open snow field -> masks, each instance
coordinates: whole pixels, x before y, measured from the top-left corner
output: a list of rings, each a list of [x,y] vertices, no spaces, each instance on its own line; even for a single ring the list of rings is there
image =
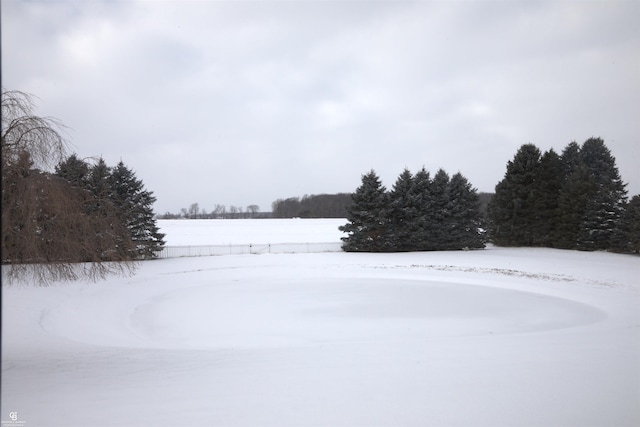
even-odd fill
[[[315,243],[340,242],[340,238],[346,234],[338,230],[338,226],[346,224],[346,219],[262,219],[258,220],[250,219],[220,220],[159,220],[158,224],[165,236],[166,246],[181,245],[207,245],[289,243]]]
[[[27,426],[632,426],[640,426],[640,257],[543,249],[489,248],[481,251],[380,254],[335,253],[240,255],[156,260],[142,263],[135,276],[94,283],[61,284],[45,288],[3,285],[2,386],[2,421],[8,424],[11,411]],[[188,244],[187,229],[194,238],[209,233],[195,228],[222,225],[200,220],[164,227],[169,244]],[[296,220],[291,227],[322,228],[316,220]],[[247,236],[238,229],[228,242],[247,243]],[[253,221],[248,227],[269,227],[269,222]],[[324,241],[339,239],[333,234]]]

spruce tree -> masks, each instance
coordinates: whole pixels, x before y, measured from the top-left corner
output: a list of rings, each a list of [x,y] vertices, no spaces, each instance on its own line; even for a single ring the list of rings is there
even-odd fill
[[[554,234],[557,226],[558,212],[558,198],[562,184],[563,168],[561,157],[552,149],[543,154],[540,161],[536,179],[533,186],[533,204],[532,206],[534,213],[532,220],[531,229],[533,237],[532,244],[536,246],[554,247]]]
[[[598,138],[589,138],[582,146],[580,152],[581,163],[585,166],[597,187],[595,195],[589,199],[586,205],[583,219],[578,236],[578,248],[585,250],[605,250],[613,248],[616,244],[613,238],[620,233],[618,229],[621,225],[621,220],[626,200],[626,186],[621,179],[614,158],[602,139]]]
[[[145,190],[144,185],[122,161],[112,171],[110,179],[112,199],[120,214],[123,222],[129,233],[130,238],[136,246],[136,254],[132,254],[133,257],[142,259],[155,258],[164,246],[164,234],[160,233],[154,218],[153,204],[156,200],[152,192]]]
[[[623,252],[627,252],[640,253],[640,195],[634,195],[625,206],[625,211],[622,218],[622,225],[621,229],[622,235],[619,240],[619,244],[616,250]]]
[[[480,230],[481,222],[481,217],[478,197],[477,192],[462,174],[458,173],[452,176],[448,187],[449,207],[450,218],[447,232],[449,239],[446,249],[456,250],[457,249],[476,249],[485,247],[484,237]]]
[[[391,251],[408,251],[415,250],[412,240],[412,236],[416,231],[419,213],[414,192],[414,181],[411,172],[406,168],[398,178],[389,195],[389,214],[388,218],[389,222],[385,239],[386,246],[386,250]]]
[[[122,213],[119,206],[113,201],[113,192],[111,184],[111,170],[102,157],[91,167],[87,182],[87,188],[90,194],[89,198],[86,202],[86,209],[88,214],[94,217],[113,218],[117,218],[117,221],[113,221],[110,227],[95,235],[96,245],[101,248],[101,257],[106,260],[113,259],[127,259],[132,260],[137,258],[135,255],[135,246],[131,240],[127,226],[123,219]]]
[[[417,216],[415,220],[415,226],[410,238],[410,243],[413,248],[420,251],[429,250],[430,241],[432,237],[431,213],[433,202],[431,191],[431,180],[429,172],[423,167],[413,178],[413,183],[414,205],[416,209]]]
[[[573,141],[562,150],[560,159],[562,171],[562,179],[563,181],[569,176],[575,172],[581,163],[580,152],[580,146],[577,142]]]
[[[353,204],[347,210],[347,217],[348,223],[338,228],[349,235],[342,237],[343,243],[343,250],[348,251],[381,252],[385,250],[388,246],[386,242],[388,222],[388,195],[375,171],[371,170],[370,172],[362,176],[362,183],[352,195]]]
[[[116,210],[110,198],[110,187],[109,182],[110,170],[102,158],[95,164],[91,166],[84,161],[79,159],[75,153],[58,164],[55,169],[55,174],[70,183],[78,199],[81,210],[75,213],[78,217],[82,217],[91,224],[104,224],[100,227],[96,226],[87,228],[85,246],[91,249],[93,253],[85,255],[84,261],[91,259],[98,259],[102,261],[125,260],[131,259],[128,255],[115,251],[119,241],[121,247],[128,246],[130,250],[133,246],[127,242],[128,232],[119,220]]]
[[[449,194],[449,175],[441,168],[435,175],[431,184],[431,206],[428,225],[430,232],[430,237],[427,248],[429,250],[444,250],[449,249],[449,237],[448,233],[451,227],[451,208]]]
[[[577,244],[577,238],[587,201],[594,195],[596,185],[585,166],[581,163],[580,152],[580,146],[577,142],[573,141],[564,148],[560,158],[561,167],[560,188],[558,194],[558,206],[555,224],[551,239],[554,247],[569,249],[575,248]]]
[[[567,249],[575,249],[578,243],[578,237],[584,217],[586,208],[588,201],[594,197],[597,191],[597,186],[593,178],[584,165],[580,165],[572,174],[567,177],[560,191],[558,198],[558,217],[553,239],[554,245],[556,247]]]
[[[86,181],[86,188],[89,190],[93,197],[89,205],[89,211],[94,212],[109,210],[114,208],[112,197],[111,181],[111,170],[107,165],[103,158],[100,158],[96,164],[91,167],[90,172]]]
[[[87,185],[87,181],[89,176],[89,165],[84,161],[78,158],[76,154],[74,153],[55,167],[55,174],[69,182],[73,187],[86,189]]]
[[[498,245],[505,246],[531,246],[535,240],[534,232],[535,216],[535,194],[536,180],[539,169],[541,152],[534,144],[525,144],[518,150],[513,160],[508,162],[504,178],[496,186],[495,195],[488,206],[489,222],[489,228],[493,242]]]

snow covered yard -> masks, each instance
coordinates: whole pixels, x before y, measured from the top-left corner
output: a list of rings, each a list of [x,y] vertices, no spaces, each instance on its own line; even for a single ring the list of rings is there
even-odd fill
[[[14,410],[26,426],[174,426],[635,426],[640,425],[640,257],[543,249],[490,248],[482,251],[379,254],[342,253],[238,255],[157,260],[143,263],[136,276],[97,282],[46,287],[3,286],[2,421]],[[309,227],[321,227],[312,220],[298,220]],[[269,227],[257,219],[250,227]],[[241,234],[228,239],[248,243]]]

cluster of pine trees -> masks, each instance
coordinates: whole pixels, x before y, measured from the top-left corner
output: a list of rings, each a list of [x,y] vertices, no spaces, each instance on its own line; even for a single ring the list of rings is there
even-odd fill
[[[109,167],[101,157],[93,166],[73,154],[55,167],[55,175],[65,180],[81,195],[83,202],[83,214],[90,216],[112,217],[117,220],[106,230],[96,230],[94,238],[103,242],[99,247],[103,248],[101,256],[104,259],[144,259],[155,258],[164,245],[164,234],[160,233],[154,217],[153,204],[156,200],[152,192],[146,190],[142,181],[137,178],[134,172],[121,161],[113,168]]]
[[[640,251],[638,233],[640,196],[635,196],[628,204],[626,189],[617,169],[614,158],[602,139],[590,138],[581,145],[574,142],[568,144],[560,155],[551,149],[543,154],[534,144],[523,145],[508,164],[504,179],[497,184],[495,194],[488,207],[488,227],[491,239],[495,244],[503,246],[537,246],[587,250]]]
[[[362,176],[362,184],[352,195],[352,203],[347,209],[347,218],[349,222],[339,228],[348,236],[342,238],[344,251],[387,252],[472,249],[483,248],[485,244],[485,239],[481,230],[481,218],[478,194],[465,177],[458,173],[451,177],[441,168],[432,179],[424,168],[414,175],[406,169],[398,178],[391,191],[387,191],[374,170]]]
[[[52,281],[102,278],[115,273],[132,273],[137,260],[155,257],[164,245],[163,236],[156,225],[152,209],[155,199],[133,172],[121,162],[115,167],[109,168],[102,159],[91,165],[73,155],[68,158],[64,125],[55,118],[36,116],[34,97],[24,92],[2,90],[0,128],[2,218],[0,238],[1,263],[11,265],[6,269],[8,281],[19,280],[28,283],[48,284]]]

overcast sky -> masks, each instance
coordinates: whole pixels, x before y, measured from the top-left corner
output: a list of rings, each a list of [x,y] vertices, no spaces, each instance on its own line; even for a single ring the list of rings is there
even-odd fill
[[[303,1],[37,1],[2,0],[2,87],[38,95],[38,114],[57,117],[68,126],[72,150],[82,157],[102,157],[112,166],[122,159],[157,197],[156,212],[177,212],[195,202],[209,211],[217,204],[242,206],[258,204],[261,211],[270,211],[273,200],[307,194],[351,192],[360,184],[361,175],[374,168],[389,189],[405,167],[415,172],[423,166],[434,174],[441,167],[451,174],[461,172],[480,191],[491,192],[503,177],[507,163],[523,143],[534,143],[543,151],[553,148],[559,153],[571,141],[583,142],[592,135],[602,137],[614,156],[631,196],[640,192],[640,1],[630,1]]]

